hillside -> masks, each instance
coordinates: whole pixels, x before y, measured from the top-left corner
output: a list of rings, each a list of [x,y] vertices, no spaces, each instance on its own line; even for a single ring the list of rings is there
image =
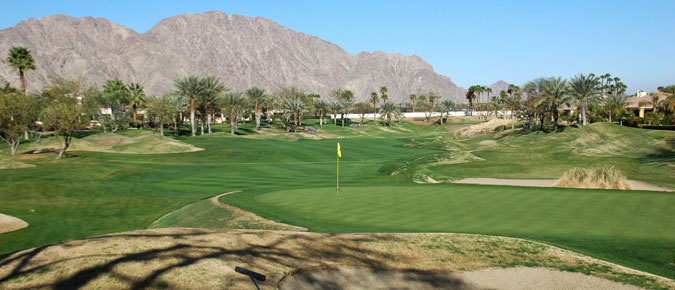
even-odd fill
[[[295,85],[307,91],[329,96],[332,89],[341,87],[355,91],[356,100],[365,100],[371,92],[384,85],[389,88],[390,99],[398,102],[406,100],[410,94],[432,91],[459,102],[463,101],[464,89],[456,86],[449,77],[436,74],[431,66],[417,55],[408,56],[380,52],[351,55],[336,45],[313,36],[296,32],[261,16],[254,18],[214,11],[201,14],[184,14],[164,19],[143,35],[103,18],[77,18],[61,15],[53,15],[38,19],[31,18],[12,27],[0,31],[0,52],[6,53],[12,46],[25,46],[31,50],[36,61],[36,69],[27,73],[28,91],[39,92],[53,75],[74,78],[83,77],[94,84],[102,85],[106,79],[118,77],[126,82],[138,82],[144,85],[149,95],[162,94],[173,89],[173,80],[191,74],[219,76],[228,87],[239,90],[255,85],[274,90],[284,86]],[[4,56],[0,60],[0,85],[8,82],[19,87],[18,74],[9,67]]]

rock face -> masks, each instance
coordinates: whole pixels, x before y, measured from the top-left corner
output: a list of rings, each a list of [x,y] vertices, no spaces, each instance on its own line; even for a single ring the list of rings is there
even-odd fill
[[[14,86],[19,86],[19,76],[6,63],[6,54],[12,46],[24,46],[31,50],[36,62],[36,69],[27,73],[28,91],[36,93],[41,91],[51,77],[83,78],[94,84],[103,85],[107,79],[118,78],[126,82],[138,82],[145,86],[147,95],[162,94],[173,90],[173,80],[190,75],[215,75],[233,90],[242,90],[255,85],[274,91],[282,87],[294,85],[310,93],[318,93],[324,98],[329,97],[331,89],[342,88],[353,90],[358,101],[367,99],[372,91],[379,91],[379,86],[387,86],[390,99],[396,102],[407,101],[410,94],[431,91],[458,102],[464,102],[464,89],[455,85],[450,78],[436,74],[431,66],[418,56],[408,56],[378,52],[372,54],[363,52],[353,56],[338,46],[313,36],[293,31],[267,19],[259,17],[253,18],[214,11],[201,14],[184,14],[162,20],[143,35],[102,18],[77,18],[61,15],[54,15],[38,19],[31,18],[12,27],[0,31],[0,85],[10,82]]]
[[[500,91],[504,90],[505,91],[508,89],[509,85],[509,84],[502,80],[499,81],[489,86],[492,90],[492,91],[489,96],[491,97],[494,96],[500,97]]]

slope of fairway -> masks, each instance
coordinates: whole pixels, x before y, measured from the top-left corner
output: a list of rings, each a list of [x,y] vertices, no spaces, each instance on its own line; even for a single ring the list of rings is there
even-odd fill
[[[415,148],[442,148],[452,151],[468,151],[484,161],[455,164],[442,164],[427,166],[428,174],[440,179],[455,180],[480,177],[487,178],[550,179],[558,179],[568,170],[573,167],[593,167],[599,165],[612,165],[620,168],[627,178],[668,187],[675,188],[675,131],[646,130],[604,123],[596,123],[585,127],[565,127],[558,132],[525,132],[521,131],[497,133],[472,139],[454,141],[429,137],[416,139]]]
[[[458,232],[491,234],[532,238],[541,240],[671,278],[675,276],[671,263],[675,258],[675,230],[672,226],[675,219],[675,194],[658,192],[566,189],[558,188],[536,188],[440,184],[436,185],[353,187],[343,187],[337,196],[334,188],[318,188],[290,190],[259,194],[240,193],[220,198],[223,202],[242,207],[271,218],[308,228],[313,231],[342,232]]]

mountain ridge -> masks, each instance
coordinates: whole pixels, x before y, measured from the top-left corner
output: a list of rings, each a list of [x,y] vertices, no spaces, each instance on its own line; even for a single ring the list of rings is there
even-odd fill
[[[295,85],[309,93],[319,93],[323,97],[330,97],[330,91],[337,88],[351,89],[359,101],[368,100],[371,91],[379,91],[380,86],[388,86],[390,99],[397,102],[406,102],[410,94],[432,91],[454,101],[463,102],[464,88],[458,87],[449,77],[437,74],[430,65],[417,55],[406,56],[398,53],[385,53],[380,51],[351,54],[335,44],[315,36],[295,31],[264,17],[249,17],[235,14],[231,15],[216,11],[201,13],[187,13],[162,19],[144,33],[139,33],[122,25],[100,17],[87,17],[77,18],[60,14],[51,15],[39,19],[29,18],[12,27],[0,30],[0,52],[7,52],[13,46],[26,46],[31,50],[36,62],[36,69],[26,73],[29,91],[35,93],[41,91],[52,76],[75,78],[81,77],[95,85],[103,85],[105,80],[116,77],[126,82],[138,82],[145,86],[147,95],[163,94],[173,90],[173,80],[190,74],[218,76],[230,89],[241,90],[256,85],[273,91],[285,86]],[[6,56],[0,59],[0,84],[7,82],[18,86],[18,74],[6,64]]]

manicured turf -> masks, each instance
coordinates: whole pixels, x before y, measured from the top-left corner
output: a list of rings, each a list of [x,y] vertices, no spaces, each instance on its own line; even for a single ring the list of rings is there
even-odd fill
[[[497,139],[498,146],[481,145],[480,141],[494,139],[490,136],[467,140],[453,140],[451,130],[459,124],[430,127],[404,123],[390,129],[375,127],[372,123],[358,128],[344,128],[328,125],[320,132],[343,139],[310,140],[306,135],[279,132],[254,136],[229,136],[227,126],[216,126],[216,134],[176,139],[206,149],[199,152],[157,155],[73,152],[71,158],[55,161],[53,153],[22,157],[16,160],[38,166],[33,168],[5,169],[0,171],[0,212],[26,220],[31,226],[21,230],[0,235],[0,254],[66,240],[143,228],[162,215],[204,198],[235,190],[245,191],[222,199],[269,218],[289,222],[318,231],[443,231],[497,234],[541,240],[671,278],[675,277],[674,256],[675,233],[667,227],[675,223],[673,194],[661,193],[522,188],[469,185],[414,185],[410,178],[420,171],[439,179],[471,177],[542,178],[558,177],[570,166],[604,163],[618,164],[630,178],[674,186],[673,155],[667,144],[673,133],[611,127],[569,128],[559,133],[534,133]],[[429,165],[427,156],[469,152],[486,160],[466,163]],[[341,181],[344,188],[338,197],[332,189],[335,181],[335,148],[338,141],[342,144]],[[588,133],[584,129],[599,136],[579,144],[573,142]],[[254,135],[250,124],[242,124],[237,134]],[[630,140],[628,148],[623,147],[611,140]],[[617,149],[602,153],[582,151],[589,149]],[[7,147],[0,147],[1,158],[6,158]],[[213,221],[205,221],[203,226],[214,227]],[[123,131],[119,134],[141,134],[133,131]],[[317,128],[316,120],[305,120]],[[639,148],[627,153],[620,153],[630,148]],[[198,226],[198,219],[189,223]]]
[[[589,254],[672,277],[673,273],[671,263],[675,258],[675,228],[671,227],[675,219],[675,197],[674,193],[550,188],[551,189],[514,187],[466,185],[438,185],[343,187],[338,196],[333,187],[287,190],[268,193],[241,193],[220,198],[225,202],[286,222],[306,227],[313,231],[340,232],[449,232],[480,233],[532,238],[581,251]]]

